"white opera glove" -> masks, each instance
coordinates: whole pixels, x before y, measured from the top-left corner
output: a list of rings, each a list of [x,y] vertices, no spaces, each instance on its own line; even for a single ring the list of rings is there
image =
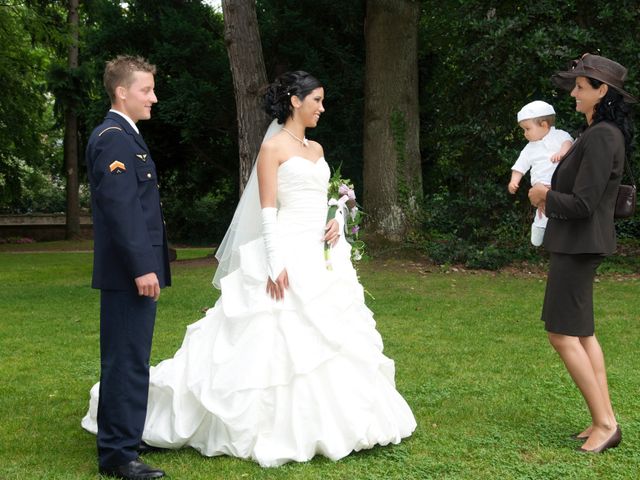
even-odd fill
[[[284,263],[278,243],[277,234],[277,208],[273,207],[267,207],[261,209],[262,219],[262,231],[263,239],[266,251],[269,276],[274,283],[284,268]]]

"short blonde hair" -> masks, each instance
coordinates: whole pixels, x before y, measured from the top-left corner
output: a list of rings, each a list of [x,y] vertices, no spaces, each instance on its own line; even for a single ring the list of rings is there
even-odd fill
[[[155,65],[150,64],[147,60],[140,56],[119,55],[114,59],[107,62],[105,68],[103,78],[103,83],[111,102],[115,103],[115,91],[118,86],[123,86],[127,88],[133,83],[133,75],[135,71],[147,72],[155,75],[156,71]]]

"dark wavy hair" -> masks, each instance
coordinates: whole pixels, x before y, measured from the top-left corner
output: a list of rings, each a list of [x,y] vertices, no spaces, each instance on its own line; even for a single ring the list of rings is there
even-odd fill
[[[276,80],[267,87],[264,96],[264,107],[266,112],[270,117],[278,120],[278,123],[283,124],[292,114],[291,96],[296,95],[301,101],[311,92],[317,88],[322,87],[321,82],[307,72],[298,70],[284,73],[276,78]]]
[[[625,150],[627,159],[631,157],[632,142],[634,134],[634,129],[631,117],[631,107],[629,103],[625,102],[623,96],[613,88],[609,86],[607,93],[595,106],[592,121],[593,124],[603,121],[609,121],[615,124],[621,131],[625,140]],[[593,88],[599,88],[604,82],[589,77],[585,77]]]

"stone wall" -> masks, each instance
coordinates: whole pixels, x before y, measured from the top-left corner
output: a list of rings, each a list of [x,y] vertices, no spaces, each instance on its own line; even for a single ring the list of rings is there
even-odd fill
[[[0,237],[5,239],[19,237],[26,237],[31,238],[37,241],[44,241],[61,240],[65,239],[66,215],[63,213],[55,214],[34,214],[12,215],[0,215]],[[81,236],[85,238],[92,238],[93,234],[92,225],[92,219],[90,214],[82,214],[80,218]]]

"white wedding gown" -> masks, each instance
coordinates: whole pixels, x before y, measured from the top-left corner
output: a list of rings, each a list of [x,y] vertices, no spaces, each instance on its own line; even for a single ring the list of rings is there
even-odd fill
[[[278,233],[290,284],[283,301],[274,301],[266,294],[267,264],[262,239],[241,246],[241,266],[221,280],[221,297],[202,319],[188,327],[182,346],[173,357],[151,368],[148,408],[143,440],[152,445],[172,449],[189,446],[206,456],[225,455],[251,459],[266,467],[278,466],[289,461],[306,461],[319,453],[336,461],[353,451],[399,442],[414,431],[416,423],[410,408],[394,386],[394,362],[382,353],[383,345],[371,312],[364,303],[363,289],[351,264],[349,244],[342,239],[331,251],[332,270],[328,270],[325,263],[322,238],[327,214],[327,189],[330,170],[323,157],[314,163],[301,157],[292,157],[280,166],[278,172]],[[94,434],[97,430],[96,422],[98,389],[98,383],[92,388],[89,410],[81,425]]]

